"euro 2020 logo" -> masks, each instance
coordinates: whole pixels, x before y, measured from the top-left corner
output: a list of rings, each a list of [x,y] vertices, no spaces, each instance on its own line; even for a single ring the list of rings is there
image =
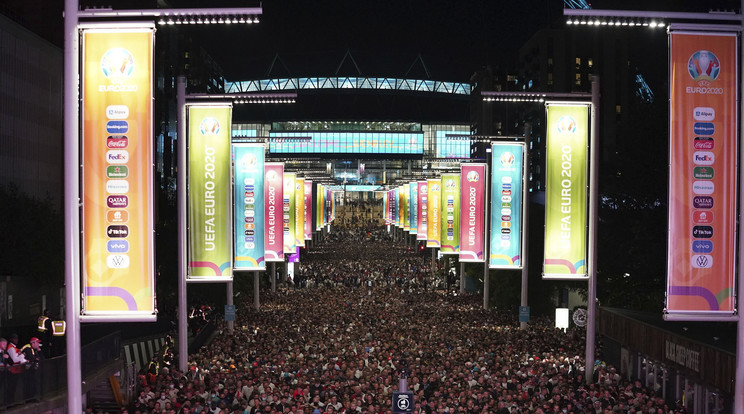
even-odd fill
[[[455,181],[452,179],[447,179],[445,183],[445,188],[448,189],[454,189],[455,187]]]
[[[573,117],[566,115],[559,118],[557,122],[557,131],[560,133],[574,133],[577,128],[577,123]]]
[[[469,171],[466,177],[467,181],[473,183],[478,181],[479,179],[479,174],[475,171]]]
[[[279,176],[277,172],[273,170],[269,170],[266,174],[266,180],[269,182],[273,182],[277,180],[278,180]]]
[[[720,61],[713,53],[707,50],[699,50],[692,54],[688,61],[688,71],[693,80],[697,82],[705,82],[706,85],[717,79],[720,73]]]
[[[241,164],[243,168],[243,172],[253,172],[256,170],[258,162],[257,157],[253,154],[249,153],[245,154],[241,157]]]
[[[206,136],[211,135],[216,136],[220,131],[220,125],[218,120],[212,117],[207,117],[201,120],[200,127],[200,131],[202,135]]]
[[[134,57],[127,49],[121,48],[113,48],[106,51],[102,57],[100,63],[102,71],[105,77],[112,80],[117,79],[122,79],[131,77],[134,71],[135,65]]]
[[[503,152],[500,156],[500,162],[503,167],[510,167],[514,164],[515,158],[514,154],[510,152],[506,151],[508,152]]]

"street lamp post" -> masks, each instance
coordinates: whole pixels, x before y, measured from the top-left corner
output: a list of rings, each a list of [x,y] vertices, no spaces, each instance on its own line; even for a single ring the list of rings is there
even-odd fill
[[[739,13],[727,12],[694,13],[682,12],[654,11],[620,10],[592,10],[564,9],[564,16],[568,17],[567,23],[573,25],[606,26],[636,26],[666,28],[665,20],[679,22],[675,25],[680,28],[705,29],[709,23],[715,24],[714,29],[720,30],[724,26],[728,31],[738,32],[740,39],[744,26],[744,0],[742,0]],[[744,324],[738,315],[734,315],[730,320],[737,322],[736,361],[733,412],[744,413]],[[739,93],[744,95],[744,65],[739,57]],[[739,239],[738,256],[742,257],[744,253],[744,235],[739,228]],[[744,298],[744,284],[738,279],[736,288],[738,300]],[[739,143],[744,137],[744,125],[739,125]],[[739,199],[739,207],[744,206],[744,193],[740,192]],[[739,102],[739,118],[744,117],[744,109]],[[740,183],[744,178],[744,169],[739,167]],[[737,274],[741,279],[742,264],[738,263]],[[590,311],[587,323],[592,323],[594,317]],[[592,286],[595,292],[590,292],[590,299],[592,294],[596,295],[596,286]],[[743,222],[740,213],[738,223]]]
[[[79,412],[83,405],[82,396],[80,319],[81,306],[80,271],[80,220],[79,215],[82,204],[80,194],[79,120],[80,116],[79,99],[80,77],[79,58],[79,19],[96,19],[100,20],[121,18],[146,19],[161,18],[161,25],[175,22],[199,24],[198,18],[203,22],[207,15],[210,19],[209,23],[258,23],[258,15],[262,15],[262,8],[181,9],[125,10],[99,9],[79,10],[79,0],[65,0],[64,18],[64,187],[65,267],[65,308],[67,356],[67,391],[68,413]],[[185,360],[188,352],[183,352],[179,358],[180,369],[186,369]],[[184,318],[186,314],[184,293],[184,302],[179,301],[179,311]],[[179,326],[179,337],[186,332],[184,323],[184,327]],[[179,291],[185,291],[185,282],[182,286],[179,281]],[[187,344],[184,340],[179,346],[179,351]]]

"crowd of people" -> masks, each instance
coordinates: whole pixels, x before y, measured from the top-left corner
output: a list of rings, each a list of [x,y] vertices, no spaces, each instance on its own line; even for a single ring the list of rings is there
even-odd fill
[[[212,342],[190,357],[187,372],[164,367],[143,387],[128,413],[305,413],[340,413],[349,414],[392,413],[392,393],[398,390],[401,377],[406,377],[408,389],[414,393],[413,413],[685,413],[680,404],[670,405],[641,383],[620,377],[611,366],[584,364],[584,330],[570,329],[566,332],[553,328],[547,320],[532,320],[527,330],[520,330],[516,314],[483,310],[480,297],[422,288],[428,264],[407,248],[393,243],[383,228],[366,228],[332,232],[300,260],[299,273],[311,281],[306,289],[281,289],[276,293],[262,293],[261,310],[251,309],[251,303],[239,303],[233,333],[222,325]],[[588,386],[584,375],[593,375]]]

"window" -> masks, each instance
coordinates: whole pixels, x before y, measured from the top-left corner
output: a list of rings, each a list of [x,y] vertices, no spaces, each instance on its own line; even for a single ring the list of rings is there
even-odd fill
[[[622,111],[621,106],[622,105],[616,105],[616,114],[619,115],[620,115]]]
[[[589,68],[592,68],[593,66],[593,59],[591,58],[589,58],[587,62]]]
[[[575,76],[575,83],[577,86],[581,86],[581,74],[579,73],[578,72]]]

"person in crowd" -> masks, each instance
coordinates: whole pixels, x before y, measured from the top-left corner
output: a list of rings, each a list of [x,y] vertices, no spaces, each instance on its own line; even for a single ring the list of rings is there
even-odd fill
[[[44,358],[44,354],[42,352],[42,343],[40,339],[36,337],[32,337],[28,344],[24,345],[21,350],[27,362],[26,369],[24,375],[24,392],[25,400],[35,399],[38,400],[41,394],[39,389],[40,381],[40,366]]]
[[[211,344],[190,355],[187,372],[180,372],[175,366],[151,370],[153,377],[130,408],[131,412],[248,413],[358,414],[392,412],[392,398],[405,372],[409,391],[414,392],[414,413],[638,413],[642,412],[685,413],[683,405],[662,401],[655,390],[624,379],[610,366],[597,365],[597,379],[587,386],[585,377],[595,378],[595,365],[582,360],[585,331],[577,329],[558,330],[546,319],[534,318],[526,330],[520,329],[516,313],[482,309],[481,297],[442,290],[423,290],[424,283],[432,274],[431,263],[404,245],[394,243],[385,228],[364,224],[335,230],[303,253],[297,272],[306,287],[262,294],[262,310],[254,310],[251,301],[236,303],[238,309],[234,332],[230,336],[222,323]],[[371,295],[367,292],[368,281],[372,284]]]

